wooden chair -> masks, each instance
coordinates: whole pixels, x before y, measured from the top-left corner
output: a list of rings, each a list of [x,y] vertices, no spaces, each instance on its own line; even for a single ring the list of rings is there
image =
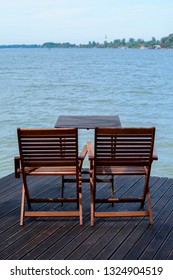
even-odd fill
[[[17,128],[19,151],[20,156],[15,157],[15,174],[16,178],[19,178],[21,173],[23,181],[22,188],[21,210],[20,225],[23,225],[24,221],[24,217],[47,216],[71,216],[69,217],[79,216],[80,221],[80,225],[82,225],[82,179],[81,174],[82,164],[87,152],[87,146],[85,145],[80,155],[78,157],[78,132],[77,128],[35,128]],[[27,181],[27,176],[47,176],[49,175],[61,176],[70,175],[75,176],[76,180],[76,198],[41,198],[31,197]],[[77,202],[77,211],[31,211],[31,204],[37,202]],[[29,210],[30,211],[25,211],[25,198],[26,198]]]
[[[94,225],[94,218],[97,217],[138,216],[149,216],[150,224],[153,224],[150,193],[149,182],[152,160],[158,158],[156,152],[153,148],[154,146],[155,128],[95,128],[95,138],[94,151],[93,151],[91,142],[87,142],[88,156],[90,163],[90,180],[91,202],[91,225]],[[96,186],[98,181],[96,177],[100,175],[112,175],[110,176],[119,175],[144,175],[145,179],[142,196],[140,197],[128,198],[121,197],[119,198],[115,197],[100,199],[96,197]],[[102,203],[131,202],[140,202],[140,208],[143,208],[146,197],[147,195],[148,202],[148,210],[138,211],[120,211],[102,212],[96,211],[95,203]]]

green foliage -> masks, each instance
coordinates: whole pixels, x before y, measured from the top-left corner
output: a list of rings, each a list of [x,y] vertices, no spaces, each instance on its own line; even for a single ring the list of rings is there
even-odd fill
[[[42,47],[43,48],[69,48],[76,47],[75,44],[71,44],[67,42],[68,43],[59,43],[47,42],[43,44]]]
[[[171,34],[167,37],[163,37],[161,40],[161,43],[164,48],[173,48],[173,34]]]
[[[45,48],[70,48],[74,47],[87,48],[141,48],[141,47],[153,49],[154,48],[160,48],[158,47],[167,48],[173,48],[173,34],[171,34],[167,37],[165,37],[160,40],[156,40],[155,36],[154,38],[153,36],[152,39],[148,41],[144,41],[144,40],[140,38],[136,40],[133,38],[129,38],[128,42],[127,40],[127,43],[125,39],[115,39],[114,41],[108,42],[106,39],[101,45],[101,43],[93,41],[89,41],[88,44],[82,44],[78,45],[67,43],[54,43],[48,42],[43,44],[42,47]]]

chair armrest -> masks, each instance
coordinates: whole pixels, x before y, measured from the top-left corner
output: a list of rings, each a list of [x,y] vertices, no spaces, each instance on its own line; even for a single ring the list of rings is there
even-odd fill
[[[79,155],[79,159],[82,160],[84,160],[85,156],[86,158],[87,150],[87,145],[83,145],[85,146],[83,148]]]
[[[79,155],[78,160],[79,158],[78,166],[80,170],[82,169],[82,165],[84,160],[87,153],[87,145],[85,145]]]
[[[14,158],[14,162],[15,174],[15,178],[20,178],[21,168],[21,163],[20,156],[15,156]]]
[[[88,158],[89,160],[93,160],[94,158],[94,152],[92,148],[92,142],[90,141],[88,141],[87,144]]]
[[[156,147],[154,147],[153,152],[152,159],[154,160],[158,160],[158,155]]]

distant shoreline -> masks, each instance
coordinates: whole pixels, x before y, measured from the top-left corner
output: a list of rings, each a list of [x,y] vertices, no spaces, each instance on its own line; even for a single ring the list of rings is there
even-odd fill
[[[65,46],[53,47],[38,45],[0,45],[0,50],[5,49],[72,49],[70,48],[77,49],[82,49],[80,48],[87,49],[96,49],[94,48],[101,49],[135,49],[151,49],[149,50],[158,49],[166,49],[173,50],[173,47],[163,47],[159,45],[155,45],[154,47],[147,47],[143,46],[139,47],[117,47],[105,46],[101,46],[89,47],[85,45],[86,46]]]
[[[0,45],[0,49],[7,48],[121,48],[125,49],[127,48],[148,49],[163,49],[161,48],[168,49],[173,49],[173,34],[170,34],[170,35],[159,40],[156,40],[154,36],[152,39],[148,41],[144,41],[143,39],[139,39],[135,40],[134,38],[129,38],[128,42],[124,39],[116,39],[113,41],[109,42],[105,40],[104,43],[101,43],[93,41],[89,41],[88,44],[73,44],[68,42],[62,43],[47,42],[42,44],[18,44],[4,45]]]

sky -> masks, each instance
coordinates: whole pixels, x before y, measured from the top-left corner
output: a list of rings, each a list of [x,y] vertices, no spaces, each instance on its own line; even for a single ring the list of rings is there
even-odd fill
[[[83,44],[94,41],[102,43],[106,40],[109,42],[118,39],[125,39],[128,41],[129,38],[149,40],[153,37],[160,39],[167,36],[173,32],[173,0],[0,0],[0,45],[9,44],[42,44],[46,42],[68,42],[78,44]]]

